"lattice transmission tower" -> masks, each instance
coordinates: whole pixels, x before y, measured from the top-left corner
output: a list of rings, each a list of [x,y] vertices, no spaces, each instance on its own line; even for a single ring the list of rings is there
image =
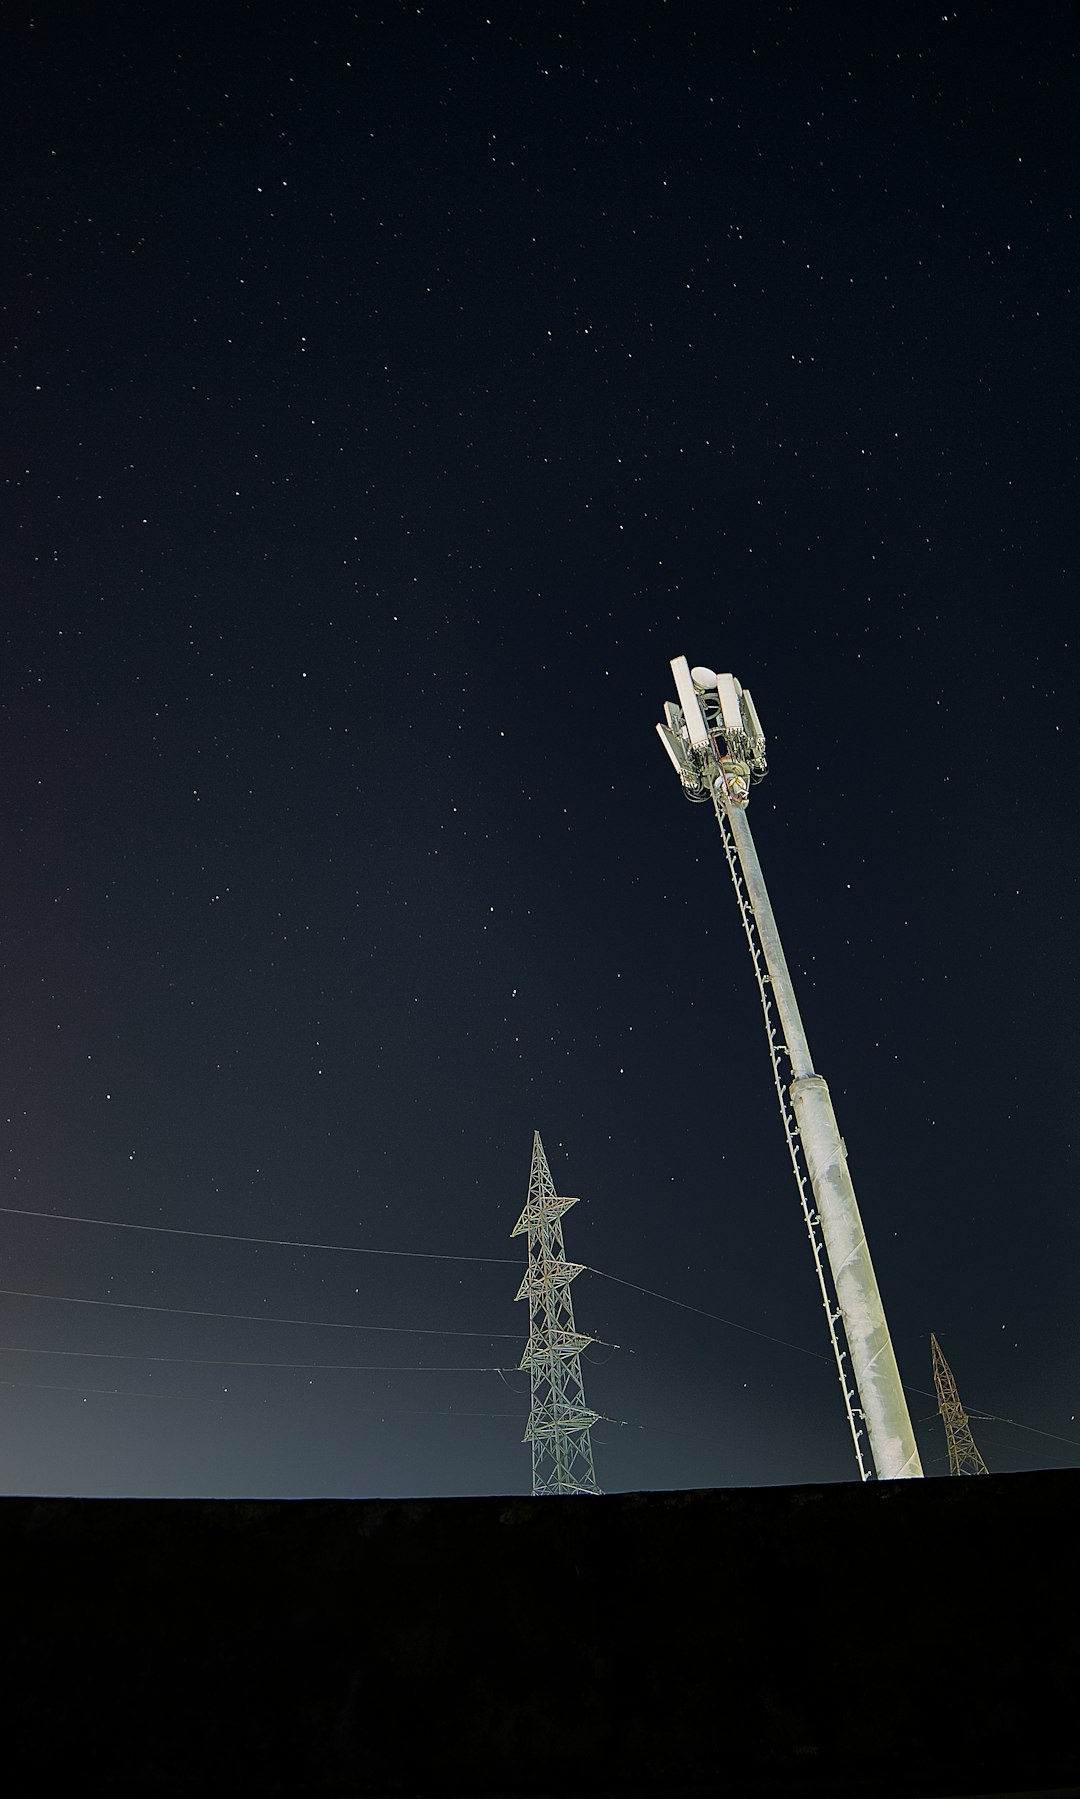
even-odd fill
[[[975,1443],[968,1418],[962,1406],[955,1380],[935,1335],[931,1332],[932,1361],[936,1393],[947,1440],[950,1475],[986,1475],[989,1470]]]
[[[528,1234],[528,1267],[516,1298],[529,1300],[530,1336],[519,1366],[531,1373],[531,1412],[524,1440],[532,1445],[533,1495],[598,1494],[590,1432],[599,1415],[585,1404],[579,1352],[594,1340],[576,1329],[570,1288],[584,1265],[566,1262],[561,1219],[577,1198],[557,1197],[539,1132],[534,1132],[528,1198],[511,1235]]]

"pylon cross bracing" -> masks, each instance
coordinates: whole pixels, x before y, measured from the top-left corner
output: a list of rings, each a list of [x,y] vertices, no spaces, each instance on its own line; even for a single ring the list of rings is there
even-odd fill
[[[557,1196],[539,1133],[534,1131],[528,1198],[511,1235],[528,1235],[528,1268],[515,1298],[529,1303],[529,1338],[519,1366],[531,1375],[531,1411],[524,1440],[532,1445],[533,1495],[598,1494],[590,1432],[599,1415],[586,1406],[579,1353],[594,1340],[576,1329],[570,1285],[585,1265],[566,1261],[561,1218],[577,1199]]]
[[[989,1470],[975,1443],[967,1415],[962,1406],[955,1380],[935,1335],[931,1333],[932,1360],[936,1395],[946,1435],[950,1476],[989,1474]]]

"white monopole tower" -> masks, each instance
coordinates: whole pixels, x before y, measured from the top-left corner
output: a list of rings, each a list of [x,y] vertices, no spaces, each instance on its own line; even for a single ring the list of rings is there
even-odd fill
[[[732,675],[694,667],[681,656],[671,661],[679,702],[664,705],[665,721],[656,728],[688,798],[713,805],[757,978],[780,1109],[811,1244],[861,1477],[911,1478],[923,1473],[847,1161],[826,1082],[815,1070],[746,813],[751,783],[766,774],[765,740],[751,696]],[[863,1421],[873,1463],[868,1466],[863,1443]]]

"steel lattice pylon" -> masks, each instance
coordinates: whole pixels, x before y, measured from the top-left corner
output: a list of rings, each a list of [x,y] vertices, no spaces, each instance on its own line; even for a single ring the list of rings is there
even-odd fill
[[[955,1380],[935,1335],[931,1333],[933,1372],[939,1410],[944,1425],[947,1443],[950,1476],[989,1474],[987,1466],[974,1441],[967,1415],[962,1407]]]
[[[532,1444],[533,1495],[598,1494],[590,1432],[599,1415],[585,1405],[579,1352],[594,1340],[576,1330],[570,1288],[583,1266],[565,1260],[561,1219],[577,1199],[557,1197],[539,1133],[534,1131],[528,1198],[511,1235],[528,1234],[528,1268],[515,1299],[528,1299],[530,1316],[529,1340],[519,1365],[531,1373],[531,1412],[524,1440]]]

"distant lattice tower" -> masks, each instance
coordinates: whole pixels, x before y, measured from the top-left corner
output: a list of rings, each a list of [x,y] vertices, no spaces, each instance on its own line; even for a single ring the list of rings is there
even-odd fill
[[[531,1412],[524,1441],[532,1443],[533,1495],[598,1494],[590,1432],[599,1415],[585,1405],[579,1353],[594,1339],[576,1331],[570,1287],[584,1265],[566,1262],[561,1219],[577,1199],[557,1197],[539,1133],[535,1131],[527,1202],[511,1235],[528,1234],[528,1268],[516,1298],[529,1300],[530,1337],[519,1367],[531,1370]]]
[[[968,1418],[962,1406],[955,1381],[935,1335],[931,1332],[931,1340],[934,1378],[939,1409],[944,1425],[948,1449],[950,1475],[986,1475],[989,1471],[974,1441]]]

